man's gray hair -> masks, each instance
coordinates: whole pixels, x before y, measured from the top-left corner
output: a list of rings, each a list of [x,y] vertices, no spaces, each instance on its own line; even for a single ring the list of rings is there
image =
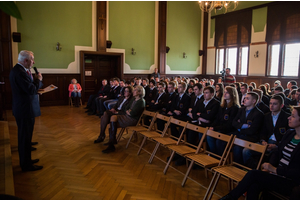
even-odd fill
[[[20,52],[18,56],[18,61],[21,62],[22,62],[26,59],[31,59],[30,55],[31,56],[35,55],[34,54],[32,51],[24,50],[20,51]]]

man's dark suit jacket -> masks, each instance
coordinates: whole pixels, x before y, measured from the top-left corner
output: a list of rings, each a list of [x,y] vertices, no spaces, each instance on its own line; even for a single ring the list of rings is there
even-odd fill
[[[191,118],[189,118],[189,121],[194,121],[198,119],[198,117],[196,118],[193,117],[196,116],[196,112],[200,104],[204,99],[203,94],[199,100],[198,99],[195,105],[195,102],[197,98],[197,96],[192,96],[191,99],[189,108],[192,108],[191,114],[192,112],[193,119]]]
[[[104,85],[106,86],[102,86],[98,92],[98,96],[105,96],[109,94],[110,90],[111,89],[109,85]]]
[[[286,145],[292,140],[296,133],[294,129],[289,129],[283,137],[279,145],[277,150],[273,153],[271,155],[270,162],[273,166],[278,167],[276,171],[278,175],[283,176],[292,180],[295,184],[296,185],[300,185],[300,158],[299,160],[300,154],[300,144],[298,144],[291,154],[291,157],[288,166],[278,166],[280,160],[283,156],[283,150]]]
[[[210,121],[210,123],[207,123],[201,122],[201,126],[206,127],[210,126],[213,122],[214,121],[219,110],[220,104],[220,102],[214,98],[212,98],[205,108],[204,99],[201,102],[198,107],[198,108],[194,114],[194,119],[198,119],[200,117]],[[199,117],[197,114],[197,113],[201,113]]]
[[[269,113],[270,111],[269,107],[263,102],[261,102],[255,106],[265,114]]]
[[[109,99],[117,99],[120,92],[121,88],[120,86],[116,86],[118,87],[111,88],[108,96]]]
[[[33,118],[41,115],[38,95],[37,92],[43,85],[41,81],[39,79],[35,79],[32,81],[31,77],[28,75],[23,66],[16,64],[12,70],[11,71],[9,76],[12,92],[13,99],[12,104],[13,115],[17,118],[21,119],[22,118]]]
[[[246,107],[241,107],[232,123],[236,130],[235,134],[236,134],[238,138],[246,140],[252,142],[258,142],[259,140],[259,133],[261,128],[263,124],[264,115],[262,111],[261,111],[255,107],[252,109],[246,119]],[[250,125],[250,127],[245,129],[241,129],[244,123]],[[238,130],[239,128],[240,130],[239,132]]]
[[[273,125],[272,113],[271,112],[266,115],[265,114],[263,127],[261,130],[260,135],[261,139],[266,141],[266,143],[274,132],[275,136],[275,137],[278,145],[281,140],[283,136],[289,128],[288,123],[288,118],[290,115],[282,110],[281,111],[276,122],[275,128]]]
[[[124,96],[120,96],[117,102],[114,106],[113,108],[117,111],[118,111],[118,114],[125,114],[126,112],[125,107],[126,109],[126,107],[129,103],[133,97],[132,96],[125,101],[121,108],[121,110],[118,109],[121,103],[122,103],[125,98]]]
[[[184,93],[181,99],[180,98],[179,94],[177,94],[177,95],[174,102],[172,103],[171,110],[170,110],[173,114],[172,116],[175,118],[186,121],[187,120],[188,120],[187,116],[188,110],[190,103],[190,96],[185,93]],[[174,112],[174,110],[177,110],[181,112],[181,114],[180,115],[176,115]]]
[[[155,87],[151,90],[149,87],[147,95],[145,97],[146,105],[149,105],[151,101],[155,98],[158,92],[157,88]]]
[[[168,95],[167,97],[167,101],[165,105],[166,106],[162,108],[161,114],[167,114],[171,109],[173,103],[177,95],[176,91],[175,93],[174,91],[171,96],[168,92],[167,95]]]
[[[147,110],[152,111],[158,111],[162,109],[163,108],[165,108],[168,100],[169,95],[165,93],[161,95],[161,97],[159,99],[157,98],[159,97],[159,92],[153,100],[154,100],[154,103],[150,102],[149,107],[148,105]],[[157,104],[155,104],[157,100],[158,99],[158,104],[157,102]]]

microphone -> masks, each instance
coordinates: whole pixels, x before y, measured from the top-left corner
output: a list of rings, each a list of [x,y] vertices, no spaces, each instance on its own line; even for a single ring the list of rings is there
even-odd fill
[[[33,67],[33,68],[35,72],[37,76],[39,72],[38,71],[36,67]]]

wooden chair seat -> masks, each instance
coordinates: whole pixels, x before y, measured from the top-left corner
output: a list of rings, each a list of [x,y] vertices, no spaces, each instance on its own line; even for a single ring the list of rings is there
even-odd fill
[[[196,149],[185,145],[168,145],[170,146],[166,146],[170,149],[181,155],[187,155],[185,154],[195,153]]]
[[[200,154],[187,155],[186,157],[192,160],[193,160],[198,163],[205,167],[209,168],[217,165],[220,163],[220,160],[217,159],[211,156],[207,156],[209,155],[202,153],[198,153]]]
[[[147,131],[148,129],[148,127],[140,126],[130,126],[125,128],[129,131],[141,132],[139,131]]]
[[[213,168],[213,170],[221,174],[226,176],[231,179],[235,181],[240,182],[246,174],[248,172],[244,170],[243,170],[231,165],[226,165],[228,166],[221,166]]]
[[[165,146],[168,145],[176,144],[177,142],[177,141],[173,139],[168,137],[169,138],[159,137],[155,138],[157,137],[153,138],[153,140],[154,140],[161,144]]]
[[[161,134],[156,131],[140,131],[142,132],[138,132],[148,138],[152,138],[161,137]]]

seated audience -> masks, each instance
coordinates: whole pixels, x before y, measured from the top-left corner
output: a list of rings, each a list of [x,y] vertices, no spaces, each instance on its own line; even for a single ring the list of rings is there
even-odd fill
[[[104,105],[106,110],[109,110],[113,108],[116,103],[117,103],[119,98],[124,95],[125,81],[126,80],[121,79],[119,83],[120,89],[116,99],[111,99],[104,101]]]
[[[113,145],[117,143],[116,136],[117,132],[117,128],[120,127],[124,128],[128,126],[132,126],[136,125],[140,117],[143,112],[145,106],[145,102],[144,98],[145,92],[144,88],[139,85],[134,88],[133,93],[133,97],[131,101],[128,104],[125,109],[125,114],[123,115],[112,115],[110,119],[110,128],[109,139],[108,148],[102,151],[104,153],[109,153],[115,151],[115,146]]]
[[[147,110],[152,111],[159,111],[165,107],[167,103],[169,95],[165,92],[165,83],[163,82],[159,82],[158,88],[158,92],[155,96],[153,100],[149,103],[148,107],[146,107]]]
[[[235,129],[232,124],[234,118],[235,118],[240,107],[238,98],[238,94],[235,88],[226,85],[224,94],[222,100],[221,105],[214,121],[211,125],[209,129],[212,130],[225,134],[230,134],[230,133],[235,131]],[[222,155],[227,143],[221,140],[218,140],[214,138],[208,136],[207,139],[207,143],[209,147],[210,151],[218,155]]]
[[[292,90],[293,90],[292,87],[293,86],[297,86],[297,82],[293,80],[292,80],[288,82],[287,85],[287,89],[284,90],[284,93],[287,97]]]
[[[96,140],[95,139],[94,143],[99,143],[104,141],[106,134],[105,136],[105,131],[107,126],[110,122],[110,117],[113,115],[124,115],[125,113],[125,109],[129,102],[130,102],[132,95],[133,88],[131,86],[127,86],[124,90],[124,95],[119,98],[117,102],[112,109],[105,111],[101,118],[100,125],[100,134]]]
[[[270,103],[270,108],[271,112],[266,115],[265,114],[263,126],[260,132],[260,141],[259,143],[263,145],[268,145],[267,152],[269,155],[272,151],[276,150],[283,136],[289,128],[288,123],[288,117],[291,115],[282,110],[283,105],[284,107],[284,102],[283,98],[279,95],[275,95],[271,98]],[[252,156],[260,156],[255,152],[248,149],[244,149],[243,152],[243,156],[244,162],[248,167],[255,168],[257,165],[258,161],[259,160]]]
[[[241,94],[240,92],[239,97],[240,105],[243,106],[244,106],[244,102],[243,102],[248,90],[248,85],[249,84],[245,83],[241,85],[241,90],[240,88]]]
[[[300,185],[300,150],[299,152],[300,144],[300,107],[297,106],[293,108],[292,114],[289,118],[289,125],[292,129],[288,130],[284,135],[281,141],[278,146],[278,148],[271,156],[269,163],[262,163],[262,171],[257,170],[253,170],[249,171],[235,189],[234,189],[227,195],[220,199],[222,200],[236,200],[246,192],[247,192],[247,200],[255,200],[259,199],[260,193],[267,191],[275,191],[283,195],[290,195],[293,191],[294,193],[298,190],[292,190]]]
[[[107,95],[108,95],[108,94],[110,90],[110,86],[108,85],[107,84],[107,80],[105,79],[102,80],[102,85],[100,89],[96,95],[90,95],[88,100],[87,105],[85,108],[85,109],[89,109],[85,112],[91,112],[92,110],[96,110],[96,106],[95,99],[98,97],[103,97]]]
[[[259,110],[260,110],[265,114],[269,113],[270,111],[269,107],[262,101],[263,92],[262,91],[258,89],[255,89],[252,91],[258,94],[258,100],[256,106]]]
[[[72,97],[74,99],[74,103],[75,107],[79,107],[80,97],[81,99],[81,93],[82,89],[79,83],[77,83],[77,81],[75,78],[71,80],[71,85],[70,83],[68,88],[69,92],[69,97]]]
[[[236,130],[236,131],[231,134],[233,134],[237,136],[237,138],[252,142],[258,142],[259,140],[259,132],[263,124],[264,115],[256,106],[257,100],[258,102],[258,97],[257,93],[251,92],[249,92],[244,99],[244,107],[240,108],[235,118],[232,123]],[[239,146],[234,146],[233,149],[233,155],[234,161],[238,163],[243,164],[243,148]]]
[[[149,105],[152,100],[153,100],[157,93],[156,83],[155,80],[150,80],[149,83],[149,87],[148,91],[147,96],[144,97],[145,101],[146,101],[146,105]]]

